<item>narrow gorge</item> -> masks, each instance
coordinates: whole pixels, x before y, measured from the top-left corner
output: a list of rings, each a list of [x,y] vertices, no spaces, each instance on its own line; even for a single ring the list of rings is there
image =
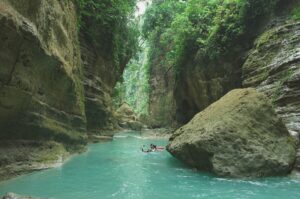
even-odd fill
[[[267,179],[271,178],[270,186],[275,187],[272,177],[279,176],[275,181],[282,179],[284,186],[290,183],[294,190],[300,187],[300,35],[300,0],[0,0],[0,195],[13,181],[22,184],[16,177],[32,180],[30,173],[47,169],[60,168],[68,160],[75,165],[71,156],[78,153],[79,166],[86,166],[85,161],[90,161],[90,171],[107,173],[103,176],[104,188],[114,190],[112,185],[122,179],[125,185],[114,193],[104,193],[103,198],[122,198],[121,192],[125,198],[149,198],[155,193],[157,198],[166,198],[158,185],[149,193],[145,190],[151,180],[140,181],[144,196],[139,191],[139,185],[135,184],[131,191],[126,189],[134,183],[134,173],[128,172],[131,168],[137,172],[136,177],[155,176],[171,186],[174,181],[174,190],[167,189],[173,198],[180,197],[173,194],[176,186],[183,187],[185,182],[193,193],[185,198],[217,198],[221,196],[197,194],[201,182],[216,183],[214,194],[225,187],[214,179],[229,179],[228,185],[233,192],[232,198],[264,198],[263,192],[243,197],[233,188],[239,179]],[[158,142],[164,150],[160,153],[155,151],[157,156],[146,159],[153,151],[144,152],[144,145]],[[152,161],[164,171],[160,175],[151,171],[144,173]],[[41,197],[51,197],[51,192],[36,190],[36,193],[16,193]],[[180,170],[194,181],[184,181],[179,185]],[[116,181],[110,181],[110,171],[114,176],[132,174],[127,181],[121,177],[115,177]],[[75,196],[67,195],[52,195],[58,199],[67,199]],[[281,198],[298,198],[297,193],[291,190],[291,194]],[[9,193],[5,198],[23,198]],[[78,198],[89,197],[78,191]],[[56,181],[50,176],[45,176],[51,183]],[[82,160],[83,155],[92,159]],[[122,166],[123,172],[115,172]],[[96,176],[86,174],[91,178]],[[89,179],[81,181],[88,183]]]

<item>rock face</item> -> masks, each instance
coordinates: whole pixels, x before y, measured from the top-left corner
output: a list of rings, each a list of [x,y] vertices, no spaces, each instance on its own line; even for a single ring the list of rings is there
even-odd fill
[[[87,132],[90,134],[100,134],[103,129],[107,130],[111,130],[115,127],[116,123],[113,117],[113,108],[111,95],[112,95],[115,84],[120,75],[116,70],[113,63],[113,58],[109,58],[102,55],[100,50],[95,47],[92,43],[85,39],[84,35],[81,35],[80,38],[81,50],[81,54],[83,63],[84,71],[84,79],[83,81],[85,93],[85,113],[87,121]]]
[[[243,67],[243,87],[255,87],[266,94],[273,102],[276,108],[276,111],[283,120],[292,135],[293,134],[299,136],[300,130],[300,22],[287,21],[284,19],[275,22],[274,27],[263,33],[255,42],[255,47],[251,51]]]
[[[223,176],[237,177],[246,176],[253,176],[257,177],[261,176],[282,175],[286,174],[291,171],[295,160],[296,148],[294,139],[290,137],[288,131],[282,122],[277,116],[267,97],[253,89],[238,89],[230,92],[222,98],[198,114],[186,125],[177,130],[171,138],[168,147],[168,151],[176,157],[191,166],[201,170],[208,170],[218,175]]]
[[[292,21],[285,18],[279,18],[271,24],[271,27],[258,38],[255,43],[255,47],[251,50],[245,63],[242,68],[243,70],[243,86],[246,87],[250,86],[255,87],[266,94],[272,101],[278,114],[286,125],[291,135],[299,139],[300,131],[300,21]],[[300,156],[298,156],[295,167],[296,169],[300,170]]]
[[[43,141],[21,140],[14,140],[6,141],[0,140],[0,181],[5,180],[13,176],[16,176],[23,173],[45,169],[57,167],[62,165],[64,161],[70,154],[66,149],[63,144],[52,141]]]
[[[81,150],[87,142],[87,133],[94,134],[100,134],[102,129],[112,129],[114,125],[111,95],[115,83],[121,72],[115,69],[111,56],[103,55],[103,51],[96,48],[82,35],[78,36],[78,18],[73,0],[0,0],[0,7],[0,105],[0,145],[5,144],[0,149],[0,163],[0,179],[2,180],[12,175],[41,168],[37,163],[48,164],[50,160],[43,158],[39,150],[47,151],[52,155],[50,159],[54,163],[58,161],[66,154]],[[22,151],[15,150],[14,147],[24,148],[27,154],[22,158]],[[4,156],[7,151],[11,157]],[[18,168],[13,166],[17,162]],[[35,166],[31,167],[30,162]]]
[[[115,115],[118,121],[118,125],[122,128],[127,129],[137,130],[141,130],[143,128],[143,124],[139,121],[137,116],[135,114],[132,109],[127,103],[123,103],[116,111]]]
[[[175,78],[174,71],[173,67],[169,67],[160,60],[161,56],[160,55],[157,59],[153,60],[153,63],[151,63],[150,72],[150,88],[151,86],[150,92],[149,109],[150,121],[148,122],[151,127],[155,128],[159,127],[172,126],[175,120],[175,101],[173,93],[175,86]]]
[[[0,2],[0,22],[1,26],[0,35],[1,42],[0,53],[0,60],[2,64],[0,71],[0,127],[5,130],[1,132],[0,137],[7,138],[20,138],[24,139],[40,137],[44,139],[48,137],[54,138],[60,141],[83,142],[86,131],[95,133],[108,126],[112,127],[112,113],[111,96],[112,90],[120,74],[116,71],[111,57],[101,55],[101,51],[85,39],[84,35],[79,38],[78,33],[76,8],[72,0],[62,2],[57,0],[45,0],[41,1],[35,0],[24,1],[4,0]]]
[[[179,75],[174,92],[174,96],[176,101],[176,118],[178,122],[182,123],[186,123],[196,114],[200,111],[204,110],[207,106],[216,101],[229,91],[233,89],[241,86],[241,77],[239,67],[241,64],[241,60],[243,52],[237,54],[229,60],[224,60],[217,63],[201,61],[187,61],[184,69]]]
[[[0,139],[53,139],[59,141],[76,145],[84,143],[85,120],[83,87],[81,83],[81,69],[80,50],[78,45],[75,7],[72,1],[32,0],[26,1],[2,0],[0,3],[0,22],[1,26],[0,35],[1,44],[0,49],[0,127],[1,131],[0,135]]]

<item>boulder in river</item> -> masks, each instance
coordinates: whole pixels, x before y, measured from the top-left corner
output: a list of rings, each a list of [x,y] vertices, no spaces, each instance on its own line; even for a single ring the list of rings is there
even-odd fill
[[[8,193],[1,199],[34,199],[34,198],[27,196],[21,196],[14,193]]]
[[[115,115],[116,119],[117,117],[118,123],[118,124],[121,128],[135,130],[140,130],[142,129],[144,125],[138,120],[138,117],[134,112],[132,108],[133,107],[130,107],[128,103],[125,102],[116,110]]]
[[[277,116],[271,104],[266,96],[252,88],[246,89],[237,89],[230,92],[218,101],[211,105],[203,111],[199,113],[187,124],[176,131],[170,139],[170,142],[167,148],[172,155],[194,168],[201,170],[208,170],[220,176],[237,177],[255,177],[279,175],[284,175],[290,172],[294,164],[296,152],[296,141],[290,136],[286,127]]]

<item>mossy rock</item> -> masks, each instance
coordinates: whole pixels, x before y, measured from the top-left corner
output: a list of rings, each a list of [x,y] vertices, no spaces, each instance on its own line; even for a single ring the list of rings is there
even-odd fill
[[[192,167],[201,170],[207,170],[221,176],[238,177],[254,177],[284,175],[289,173],[292,169],[296,153],[296,143],[290,136],[285,126],[277,116],[271,104],[265,95],[251,88],[247,89],[239,89],[231,91],[218,101],[211,105],[203,111],[199,113],[186,125],[177,130],[174,135],[170,138],[170,142],[167,148],[172,155],[186,163]]]

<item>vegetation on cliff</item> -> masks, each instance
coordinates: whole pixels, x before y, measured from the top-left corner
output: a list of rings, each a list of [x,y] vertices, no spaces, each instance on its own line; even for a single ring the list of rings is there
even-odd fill
[[[203,60],[203,59],[214,60],[219,58],[225,55],[234,53],[233,47],[242,41],[248,41],[259,22],[263,21],[265,17],[271,14],[274,10],[278,0],[212,0],[203,0],[175,1],[167,0],[165,1],[154,1],[152,6],[146,13],[146,18],[143,29],[144,36],[154,45],[152,49],[155,53],[157,48],[167,51],[166,55],[167,61],[171,66],[175,66],[179,69],[184,67],[184,60],[188,58]]]
[[[292,19],[296,20],[300,20],[300,6],[299,6],[295,8],[294,9],[292,12]]]
[[[287,7],[292,2],[297,2],[292,0],[285,1],[281,0],[182,0],[173,1],[169,0],[163,1],[155,0],[145,14],[145,22],[143,28],[143,35],[148,41],[150,46],[148,63],[150,67],[150,72],[154,68],[160,67],[162,72],[168,74],[173,73],[174,79],[173,97],[175,101],[174,116],[179,123],[187,123],[196,113],[200,111],[232,89],[242,87],[242,81],[241,67],[244,61],[248,51],[252,48],[254,40],[267,26],[271,20]],[[161,93],[162,88],[156,84],[155,81],[151,85],[151,93]],[[154,99],[159,99],[159,96],[164,94],[157,94],[153,99],[150,94],[150,102]],[[292,17],[295,19],[297,15],[296,8]],[[165,77],[165,81],[171,82],[173,81]]]
[[[79,22],[78,26],[83,33],[88,36],[92,43],[94,43],[105,55],[113,60],[116,67],[122,72],[125,66],[133,55],[135,54],[138,48],[138,33],[137,24],[133,21],[133,16],[136,0],[76,0],[79,14]]]
[[[149,66],[144,62],[147,60],[145,51],[139,53],[137,57],[129,63],[124,71],[121,81],[117,83],[114,92],[114,101],[116,106],[118,107],[125,101],[133,108],[135,113],[139,115],[148,115],[149,95]]]
[[[131,19],[135,5],[135,0],[37,0],[23,1],[7,0],[1,1],[0,18],[1,29],[0,34],[0,62],[3,63],[0,70],[0,141],[12,141],[9,162],[6,157],[0,158],[0,170],[7,168],[9,174],[34,170],[27,162],[35,160],[48,164],[46,156],[37,154],[36,151],[48,151],[41,147],[37,147],[36,143],[47,148],[47,141],[57,142],[59,147],[49,145],[49,161],[59,158],[61,153],[70,153],[81,150],[87,143],[87,133],[102,133],[104,128],[113,122],[110,116],[112,111],[110,94],[116,80],[120,75],[124,67],[136,50],[137,46],[136,28]],[[13,149],[20,148],[16,143],[20,140],[25,143],[30,142],[26,148],[28,158],[18,159],[20,152]],[[17,168],[13,166],[16,161],[21,166]],[[8,147],[4,146],[0,150],[4,151]],[[35,158],[37,155],[43,158]]]
[[[139,50],[136,54],[130,61],[127,65],[120,80],[117,84],[114,91],[113,97],[115,106],[119,107],[125,102],[129,104],[133,109],[136,114],[145,116],[148,115],[149,97],[149,89],[150,91],[149,83],[150,71],[149,73],[150,66],[147,64],[148,60],[148,52],[149,48],[146,40],[142,38],[140,33],[142,25],[144,21],[143,12],[141,9],[145,9],[149,4],[145,1],[140,1],[141,4],[136,4],[138,5],[135,13],[135,23],[137,24],[139,35],[137,35],[139,43],[138,47]]]

